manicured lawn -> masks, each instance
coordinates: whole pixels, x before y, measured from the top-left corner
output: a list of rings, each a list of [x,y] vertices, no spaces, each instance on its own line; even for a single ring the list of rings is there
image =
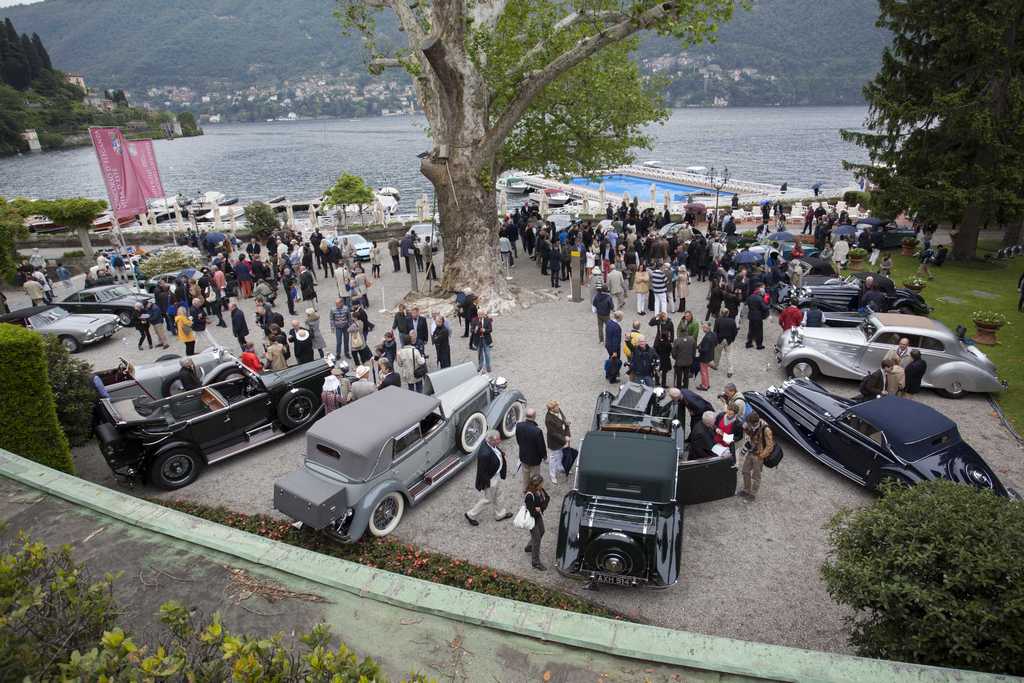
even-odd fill
[[[948,261],[941,268],[931,267],[934,280],[930,281],[922,293],[928,304],[936,308],[931,315],[953,329],[961,323],[968,329],[968,336],[973,336],[975,329],[972,320],[972,312],[984,309],[996,311],[1006,316],[1009,324],[998,332],[999,345],[980,347],[996,365],[1000,377],[1009,382],[1009,388],[995,398],[1017,431],[1024,432],[1024,314],[1017,313],[1017,282],[1024,269],[1024,257],[1019,256],[1015,259],[989,262],[960,263]],[[916,273],[919,263],[915,258],[901,256],[897,251],[893,257],[893,281],[900,287],[905,278]],[[978,255],[988,254],[999,246],[997,242],[981,242]]]

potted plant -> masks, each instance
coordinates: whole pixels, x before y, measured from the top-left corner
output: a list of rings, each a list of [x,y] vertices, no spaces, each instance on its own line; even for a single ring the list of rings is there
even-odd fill
[[[973,339],[977,344],[992,345],[997,345],[996,332],[1003,326],[1007,324],[1007,319],[1003,314],[995,311],[988,310],[974,311],[971,318],[976,328],[976,334]]]
[[[848,268],[852,271],[862,271],[868,254],[867,250],[858,247],[849,250],[848,255]]]
[[[903,281],[903,286],[906,288],[916,292],[919,292],[924,289],[927,283],[925,279],[915,276],[911,276]]]
[[[904,238],[901,243],[901,253],[905,256],[913,256],[920,241],[915,238]]]

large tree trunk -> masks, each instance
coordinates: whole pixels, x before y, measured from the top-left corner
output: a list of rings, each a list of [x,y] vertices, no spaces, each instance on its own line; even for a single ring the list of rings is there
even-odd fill
[[[968,205],[963,214],[963,220],[953,238],[952,256],[954,260],[964,261],[976,258],[977,245],[983,213],[982,206],[976,202]]]
[[[76,230],[78,236],[84,253],[86,257],[89,261],[93,261],[95,257],[94,251],[89,234],[89,227],[78,227]],[[112,221],[115,221],[114,225],[116,225],[117,218],[112,216]],[[112,224],[112,233],[114,229]]]
[[[1011,225],[1005,226],[1002,244],[1003,247],[1009,247],[1017,245],[1021,242],[1022,233],[1024,233],[1024,217],[1022,219]]]
[[[508,299],[507,287],[498,272],[496,198],[493,188],[483,183],[477,165],[469,153],[445,161],[422,160],[421,169],[434,185],[440,219],[444,256],[444,268],[440,283],[441,289],[446,292],[455,292],[470,289],[484,302],[492,302],[500,307],[500,301]]]

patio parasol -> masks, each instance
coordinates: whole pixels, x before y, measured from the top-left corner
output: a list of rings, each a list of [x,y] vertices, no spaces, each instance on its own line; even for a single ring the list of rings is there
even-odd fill
[[[185,228],[182,215],[181,208],[176,198],[175,197],[174,204],[174,209],[176,229],[179,230],[183,230]]]
[[[840,237],[847,236],[852,236],[856,235],[857,231],[856,227],[850,224],[846,224],[838,227],[833,230],[833,235]]]
[[[599,186],[599,199],[602,210],[607,204],[607,194],[605,184],[602,180]]]
[[[657,189],[656,184],[652,183],[650,186],[650,193],[651,209],[656,208],[657,204]]]
[[[508,213],[508,195],[507,191],[503,189],[499,194],[498,210],[499,216],[503,219]]]
[[[762,206],[766,205],[771,204],[771,200],[766,198],[767,199],[763,199],[758,203]]]
[[[288,202],[286,206],[287,227],[294,228],[294,211],[292,203]]]
[[[232,207],[229,211],[229,224],[231,232],[233,233],[237,232],[236,213]]]
[[[794,242],[795,238],[793,234],[787,231],[780,231],[769,234],[766,239],[770,241],[787,242]]]

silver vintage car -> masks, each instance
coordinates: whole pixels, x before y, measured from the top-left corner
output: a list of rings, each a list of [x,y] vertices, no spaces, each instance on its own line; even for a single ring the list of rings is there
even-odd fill
[[[19,309],[0,317],[0,322],[23,326],[41,333],[55,335],[70,353],[76,353],[82,346],[92,344],[111,337],[119,327],[118,316],[104,313],[74,314],[59,306],[42,306]]]
[[[274,509],[341,542],[356,542],[368,531],[375,537],[387,536],[399,525],[407,505],[412,507],[474,460],[474,452],[489,429],[497,429],[503,438],[511,438],[525,411],[523,395],[517,390],[506,388],[504,379],[478,374],[472,362],[427,374],[423,393],[391,386],[346,405],[317,421],[306,434],[305,466],[274,482]]]
[[[108,398],[114,402],[138,398],[155,401],[183,391],[178,375],[182,357],[176,354],[165,354],[153,362],[136,365],[123,358],[119,358],[119,365],[114,368],[99,371],[94,374],[94,384],[102,398]],[[193,361],[202,384],[207,385],[245,375],[238,359],[221,346],[208,348],[188,358]]]
[[[777,359],[791,377],[814,379],[820,375],[857,380],[879,368],[885,355],[896,348],[901,338],[907,338],[911,348],[918,349],[927,365],[921,387],[933,389],[950,398],[960,398],[971,392],[986,393],[1003,391],[1007,386],[997,375],[995,366],[980,349],[961,340],[947,327],[938,321],[921,316],[881,313],[866,315],[859,324],[851,326],[842,321],[821,327],[797,327],[782,333],[775,347]]]

